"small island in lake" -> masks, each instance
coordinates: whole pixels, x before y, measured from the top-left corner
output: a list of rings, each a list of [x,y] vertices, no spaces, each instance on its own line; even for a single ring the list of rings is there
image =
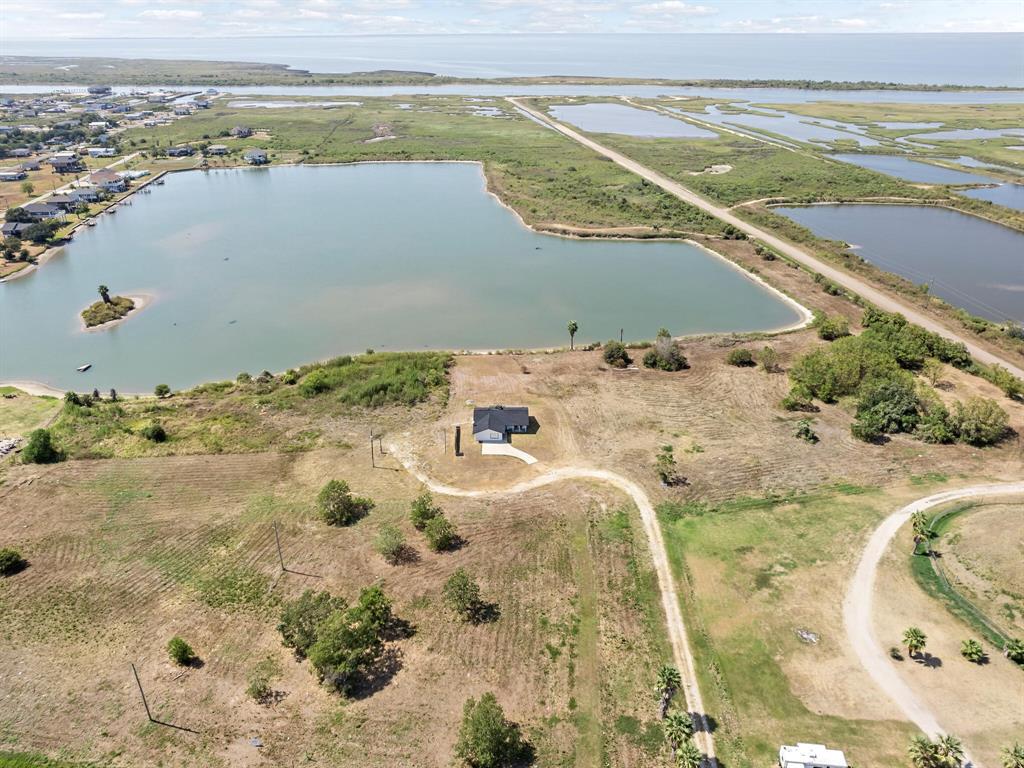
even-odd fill
[[[86,328],[91,328],[123,319],[131,311],[137,307],[134,298],[119,296],[110,296],[108,287],[102,284],[98,289],[101,299],[83,310],[81,314]]]

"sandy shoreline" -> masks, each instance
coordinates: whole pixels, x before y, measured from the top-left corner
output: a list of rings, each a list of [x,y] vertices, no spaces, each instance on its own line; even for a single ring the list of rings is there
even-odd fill
[[[154,294],[148,293],[134,293],[132,294],[119,294],[118,296],[130,299],[134,302],[134,306],[125,316],[108,322],[93,326],[86,326],[85,322],[80,313],[89,307],[87,307],[79,312],[80,326],[80,331],[88,333],[107,330],[117,326],[126,320],[134,316],[147,306],[151,304],[155,298]]]

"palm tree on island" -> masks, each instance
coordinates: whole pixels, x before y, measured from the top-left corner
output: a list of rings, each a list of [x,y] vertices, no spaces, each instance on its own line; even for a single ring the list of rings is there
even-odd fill
[[[98,286],[98,291],[104,303],[112,303],[109,295],[109,288],[105,285],[102,284]]]
[[[570,350],[572,351],[574,348],[574,337],[577,332],[579,328],[578,324],[574,321],[570,321],[567,326],[568,331],[570,335]]]

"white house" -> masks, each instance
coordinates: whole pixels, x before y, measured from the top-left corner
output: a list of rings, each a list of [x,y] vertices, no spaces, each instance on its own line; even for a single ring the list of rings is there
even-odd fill
[[[209,146],[206,150],[207,155],[224,155],[228,154],[229,148],[225,145],[219,144],[215,144]]]
[[[96,158],[101,157],[111,157],[115,156],[115,152],[114,148],[100,147],[89,147],[87,151],[90,157]]]
[[[23,170],[19,168],[14,169],[4,169],[0,170],[0,181],[8,182],[13,181],[19,181],[27,178],[27,173]]]
[[[261,165],[269,162],[268,156],[266,150],[253,148],[246,151],[243,156],[244,160],[248,163],[254,165]]]
[[[475,408],[473,415],[473,436],[479,443],[502,443],[507,442],[509,433],[527,433],[529,426],[529,415],[527,407],[509,407],[496,405],[485,408]]]
[[[842,751],[828,748],[822,744],[798,743],[794,746],[783,745],[780,749],[779,756],[779,768],[849,768],[848,764]]]
[[[94,173],[89,177],[90,182],[99,186],[109,192],[122,192],[126,190],[128,185],[127,180],[121,177],[116,173],[107,170],[102,170]]]

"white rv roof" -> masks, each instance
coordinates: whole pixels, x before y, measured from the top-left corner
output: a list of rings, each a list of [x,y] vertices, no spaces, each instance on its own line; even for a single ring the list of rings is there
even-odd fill
[[[842,751],[827,748],[824,744],[799,743],[795,746],[782,746],[779,755],[782,768],[848,768],[848,764]]]

